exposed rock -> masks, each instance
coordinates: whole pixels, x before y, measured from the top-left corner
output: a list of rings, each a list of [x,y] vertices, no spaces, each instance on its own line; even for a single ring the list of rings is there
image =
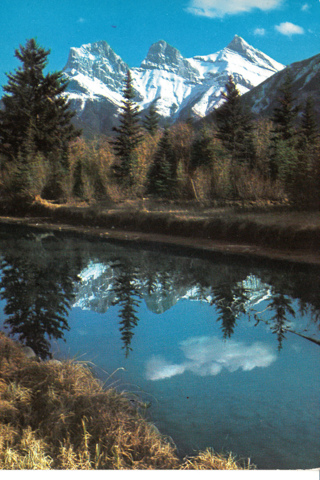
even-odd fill
[[[320,80],[320,54],[300,62],[296,62],[292,64],[285,69],[277,73],[243,96],[243,102],[256,114],[270,116],[278,102],[278,93],[279,89],[283,83],[288,72],[292,79],[292,87],[293,101],[294,105],[303,105],[307,98],[312,97],[317,115],[320,121],[320,92],[319,88]]]
[[[54,359],[51,359],[46,362],[46,363],[50,365],[62,365],[62,362],[58,360]]]
[[[22,348],[22,352],[24,353],[27,358],[32,359],[38,359],[38,358],[36,354],[31,347],[27,346],[23,346]]]

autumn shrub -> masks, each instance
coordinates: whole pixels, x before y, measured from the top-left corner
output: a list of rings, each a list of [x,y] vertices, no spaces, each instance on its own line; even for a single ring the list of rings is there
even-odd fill
[[[87,169],[87,173],[91,180],[94,198],[98,200],[102,200],[110,197],[109,188],[112,182],[111,179],[111,167],[114,160],[114,156],[111,147],[106,137],[94,139],[91,145],[92,153]]]
[[[70,171],[70,175],[71,181],[69,193],[70,197],[74,197],[80,200],[87,200],[87,201],[108,199],[110,195],[109,191],[109,187],[112,183],[111,166],[114,160],[113,154],[110,146],[106,138],[96,138],[90,141],[82,138],[78,139],[71,144],[69,153]]]
[[[272,133],[273,126],[272,122],[268,119],[261,118],[261,119],[256,120],[255,125],[253,132],[253,140],[256,154],[255,167],[259,174],[266,178],[270,177],[270,152]]]
[[[287,173],[284,180],[284,185],[290,201],[297,209],[309,208],[320,209],[320,142],[319,145],[308,145],[302,150],[297,151],[293,162],[289,165],[290,169]]]
[[[249,200],[253,201],[260,200],[283,201],[287,198],[282,184],[280,180],[272,181],[268,177],[264,177],[257,169],[252,170],[247,167],[237,166],[235,169],[235,173],[233,183],[233,188],[237,198],[241,200]]]
[[[179,198],[194,198],[196,194],[194,190],[194,185],[192,182],[191,173],[192,151],[192,147],[195,135],[194,129],[191,123],[183,122],[171,126],[169,134],[170,142],[177,165],[177,178],[178,182],[177,187],[177,194]]]
[[[156,152],[159,140],[161,134],[159,131],[153,135],[145,134],[143,139],[135,149],[134,161],[132,170],[133,184],[130,189],[130,192],[133,197],[143,197],[146,191],[147,185],[148,173],[152,164],[154,156]]]

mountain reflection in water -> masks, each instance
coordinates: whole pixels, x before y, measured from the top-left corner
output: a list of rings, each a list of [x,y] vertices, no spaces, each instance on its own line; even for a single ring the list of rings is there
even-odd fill
[[[197,258],[194,251],[178,255],[157,246],[147,249],[127,247],[97,240],[89,240],[64,234],[45,235],[31,229],[0,226],[0,327],[45,358],[53,352],[56,358],[80,358],[94,363],[100,380],[135,395],[150,404],[147,414],[163,434],[171,436],[176,444],[180,457],[211,446],[217,451],[232,451],[245,458],[250,457],[259,468],[318,468],[319,438],[319,367],[320,285],[319,268],[276,263],[258,262],[251,259],[236,261],[234,256],[210,255]]]
[[[104,313],[112,306],[118,305],[119,329],[125,354],[129,355],[133,335],[139,323],[138,310],[142,300],[152,312],[161,314],[183,299],[205,302],[214,307],[216,320],[220,325],[222,339],[231,338],[241,315],[256,323],[264,322],[276,336],[279,351],[288,332],[297,334],[317,343],[320,317],[320,281],[317,273],[276,270],[243,265],[221,259],[206,261],[144,250],[133,250],[107,244],[87,242],[50,234],[39,234],[27,229],[11,232],[5,229],[0,242],[1,270],[0,295],[6,302],[4,307],[5,321],[9,334],[17,336],[21,342],[31,346],[43,359],[50,354],[50,339],[62,338],[68,327],[68,312],[72,306]],[[259,312],[258,305],[264,301],[263,311]],[[296,312],[291,305],[296,300]],[[297,314],[300,320],[295,320]]]

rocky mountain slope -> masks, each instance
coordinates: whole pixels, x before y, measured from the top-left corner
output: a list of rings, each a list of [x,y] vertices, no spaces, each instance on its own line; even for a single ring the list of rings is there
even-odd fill
[[[286,76],[289,73],[292,79],[292,91],[295,105],[303,105],[309,95],[314,101],[315,110],[320,122],[320,54],[302,61],[291,64],[285,69],[277,73],[243,96],[243,101],[252,111],[255,114],[267,116],[271,116],[274,109],[277,103],[278,91]]]
[[[240,93],[244,94],[277,72],[282,70],[284,66],[251,46],[240,37],[236,35],[229,45],[217,53],[205,56],[197,56],[188,59],[183,57],[179,51],[162,40],[152,45],[146,57],[139,68],[130,68],[136,95],[135,99],[143,115],[154,102],[162,118],[174,121],[190,117],[202,118],[221,104],[221,94],[229,75],[233,75]],[[117,121],[122,100],[122,91],[128,66],[112,49],[104,40],[91,44],[84,45],[79,48],[71,48],[68,61],[64,69],[64,74],[69,79],[68,94],[72,106],[77,112],[77,123],[87,131],[97,133],[109,133]]]

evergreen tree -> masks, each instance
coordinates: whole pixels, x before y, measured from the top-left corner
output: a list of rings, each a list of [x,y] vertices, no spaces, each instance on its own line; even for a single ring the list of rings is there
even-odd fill
[[[74,174],[74,182],[72,191],[73,195],[81,199],[85,198],[84,197],[84,185],[83,181],[82,164],[81,159],[78,159],[78,160],[75,167]]]
[[[15,203],[19,208],[20,212],[24,205],[24,203],[27,204],[34,199],[36,195],[40,193],[46,181],[46,169],[44,166],[44,159],[43,155],[36,151],[34,140],[34,130],[31,125],[27,132],[26,138],[15,160],[11,165],[10,172],[10,183],[7,184],[7,194],[11,201]],[[22,199],[25,203],[21,202]]]
[[[278,99],[278,103],[274,110],[272,119],[273,123],[270,158],[270,176],[274,181],[279,175],[283,177],[286,183],[285,177],[292,170],[296,161],[296,153],[295,149],[296,139],[296,122],[298,111],[298,107],[294,106],[294,98],[292,92],[292,75],[288,69],[283,84],[279,87]]]
[[[293,144],[296,131],[296,122],[298,111],[298,107],[294,106],[294,99],[292,91],[292,75],[288,69],[283,84],[280,86],[277,100],[279,104],[274,109],[272,120],[274,124],[274,133],[279,140],[288,141]]]
[[[212,140],[213,134],[208,127],[203,127],[195,138],[192,145],[191,152],[191,162],[190,168],[192,172],[199,167],[209,167],[213,165],[214,159],[214,151],[212,147]]]
[[[151,167],[148,173],[148,193],[157,196],[165,198],[171,197],[175,195],[177,184],[177,164],[170,142],[168,129],[166,128],[161,139]]]
[[[211,194],[214,194],[214,189],[215,179],[213,173],[213,169],[216,157],[217,152],[213,140],[213,134],[212,130],[206,126],[203,126],[194,139],[191,148],[191,157],[189,167],[189,176],[191,185],[193,192],[195,198],[198,199],[195,184],[193,178],[195,172],[198,168],[205,167],[208,171],[210,176],[211,182]],[[223,154],[221,151],[219,156],[222,158]]]
[[[150,107],[149,112],[145,117],[145,119],[143,123],[144,128],[147,130],[150,135],[154,137],[158,130],[159,124],[159,116],[155,103],[152,103]]]
[[[308,97],[305,103],[304,108],[302,112],[301,121],[299,131],[299,147],[303,149],[308,146],[314,146],[319,138],[319,130],[316,118],[314,107],[314,103],[312,98]]]
[[[68,142],[78,136],[81,132],[75,129],[71,122],[75,113],[71,111],[69,103],[63,95],[67,86],[67,82],[63,77],[63,72],[49,73],[45,75],[43,71],[47,65],[47,58],[50,52],[38,45],[34,39],[27,40],[26,47],[21,46],[15,52],[15,56],[22,64],[14,74],[8,74],[8,84],[4,88],[5,94],[3,98],[4,110],[0,112],[0,151],[10,160],[16,159],[19,153],[23,153],[24,146],[30,135],[31,128],[35,152],[40,153],[47,157],[51,154],[51,160],[59,158],[66,161]]]
[[[242,106],[240,94],[231,75],[229,79],[226,85],[226,92],[222,92],[222,96],[225,101],[215,114],[217,129],[216,137],[221,140],[223,145],[231,155],[232,159],[235,163],[244,164],[252,168],[254,166],[255,152],[253,138],[253,125],[250,113],[245,112]]]
[[[320,156],[319,131],[315,114],[313,100],[309,97],[306,101],[302,113],[297,135],[297,159],[292,172],[293,180],[289,193],[290,199],[298,208],[305,207],[318,208],[320,204]]]
[[[130,71],[128,69],[127,73],[125,85],[123,92],[124,99],[123,102],[122,111],[120,115],[120,126],[112,128],[117,134],[116,139],[112,141],[112,143],[115,153],[119,160],[119,163],[114,166],[114,171],[120,182],[125,185],[132,185],[133,181],[132,174],[132,168],[135,158],[135,150],[142,139],[138,117],[139,115],[138,108],[133,101],[135,94],[133,89]]]

